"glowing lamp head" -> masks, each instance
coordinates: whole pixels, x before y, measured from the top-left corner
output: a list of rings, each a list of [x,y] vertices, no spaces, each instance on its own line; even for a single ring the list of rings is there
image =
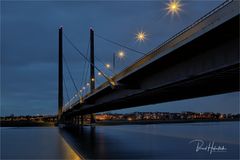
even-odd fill
[[[106,66],[105,64],[106,68],[110,69],[109,68],[111,67],[110,64],[106,64]]]
[[[176,10],[177,7],[176,4],[173,4],[169,7],[171,7],[171,10]]]
[[[98,76],[101,76],[103,74],[100,72],[98,72]]]
[[[145,32],[142,32],[142,31],[138,33],[137,32],[136,37],[137,41],[143,42],[146,38],[146,36]]]
[[[169,11],[166,13],[173,15],[178,14],[182,9],[181,10],[182,4],[181,5],[180,0],[170,0],[167,4],[166,10]]]
[[[95,80],[96,79],[92,78],[91,81],[94,82]]]
[[[125,55],[124,51],[119,51],[117,54],[117,55],[119,58],[123,58]]]

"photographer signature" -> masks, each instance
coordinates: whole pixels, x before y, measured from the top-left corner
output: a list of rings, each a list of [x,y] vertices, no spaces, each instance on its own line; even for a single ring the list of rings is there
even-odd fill
[[[219,145],[215,145],[215,142],[214,141],[207,143],[203,142],[205,141],[201,139],[196,139],[192,140],[188,143],[192,144],[190,143],[196,143],[196,152],[203,151],[209,152],[209,154],[212,154],[214,152],[226,152],[227,150],[228,149],[224,146]]]

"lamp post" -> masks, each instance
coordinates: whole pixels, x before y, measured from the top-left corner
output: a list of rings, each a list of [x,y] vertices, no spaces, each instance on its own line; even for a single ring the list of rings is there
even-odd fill
[[[120,59],[124,58],[125,56],[125,52],[121,50],[119,52],[115,53],[113,53],[113,68],[112,69],[115,74],[116,61],[116,57]]]

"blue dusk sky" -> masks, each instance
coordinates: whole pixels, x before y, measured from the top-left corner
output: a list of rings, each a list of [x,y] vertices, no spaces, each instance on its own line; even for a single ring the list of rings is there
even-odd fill
[[[181,11],[176,15],[167,14],[166,5],[169,1],[60,1],[48,1],[44,0],[40,1],[23,1],[1,0],[1,116],[13,114],[18,115],[57,114],[57,77],[58,55],[58,30],[59,26],[63,26],[64,32],[82,52],[87,53],[89,38],[89,28],[92,27],[96,34],[100,35],[134,49],[146,53],[159,45],[222,3],[223,0],[181,1]],[[159,104],[139,107],[112,112],[154,111],[163,111],[176,112],[187,111],[208,112],[239,113],[239,92],[226,94]],[[132,63],[143,55],[138,54],[107,42],[95,36],[95,53],[98,58],[96,65],[105,73],[112,77],[112,72],[105,69],[102,63],[108,63],[112,64],[112,55],[120,50],[124,50],[126,57],[122,60],[117,59],[116,64],[116,71],[118,72]],[[83,79],[85,84],[88,78],[83,78],[84,72],[84,61],[69,44],[64,38],[64,56],[68,63],[75,82],[80,90]],[[75,91],[74,87],[66,70],[66,66],[64,66],[64,75],[70,98],[74,95]],[[144,42],[137,42],[135,36],[140,31],[145,32],[147,36]],[[97,77],[96,82],[99,86],[105,79],[101,77]],[[64,102],[67,101],[66,89],[64,91]]]

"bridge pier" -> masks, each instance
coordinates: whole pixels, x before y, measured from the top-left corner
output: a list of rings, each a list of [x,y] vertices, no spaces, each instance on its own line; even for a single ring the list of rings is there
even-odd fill
[[[94,114],[91,114],[90,123],[91,125],[96,123],[95,117]]]
[[[80,116],[81,115],[77,116],[77,124],[79,127],[80,123]]]
[[[81,124],[83,127],[84,123],[84,118],[82,114],[81,116]]]
[[[75,127],[76,125],[76,116],[74,116],[74,118],[73,123]]]
[[[78,126],[78,116],[75,116],[75,126]]]

